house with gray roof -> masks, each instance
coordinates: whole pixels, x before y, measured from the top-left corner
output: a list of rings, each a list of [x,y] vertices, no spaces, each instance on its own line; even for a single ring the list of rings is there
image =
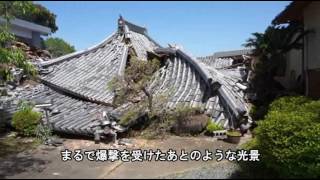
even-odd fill
[[[280,82],[287,87],[293,86],[294,87],[304,87],[304,94],[311,97],[316,98],[320,98],[320,50],[319,52],[320,44],[320,2],[314,1],[307,1],[301,2],[297,1],[293,1],[282,11],[274,18],[273,23],[277,25],[281,25],[286,24],[290,22],[297,22],[303,24],[303,29],[311,32],[304,36],[303,41],[304,46],[302,50],[294,50],[290,51],[287,55],[287,63],[286,71],[283,77],[279,77]]]
[[[16,18],[16,19],[11,20],[10,23],[11,23],[10,30],[18,39],[27,44],[38,48],[41,48],[41,36],[46,36],[50,34],[51,32],[51,28],[36,24],[35,23]],[[0,17],[0,24],[4,24],[5,23],[5,19]]]
[[[104,125],[107,123],[99,118],[101,114],[108,114],[117,121],[117,117],[121,116],[132,104],[125,104],[116,108],[112,107],[112,101],[115,93],[107,89],[107,85],[113,78],[124,73],[130,55],[135,55],[141,60],[148,61],[150,55],[153,55],[165,57],[164,64],[153,76],[152,80],[149,85],[149,88],[155,95],[171,91],[168,94],[167,108],[174,108],[178,106],[193,107],[200,107],[212,120],[227,129],[239,127],[241,123],[246,123],[251,122],[248,112],[249,106],[245,99],[245,82],[241,76],[234,75],[228,71],[223,69],[218,69],[201,62],[175,46],[163,47],[160,45],[148,35],[146,28],[134,24],[120,17],[118,21],[118,27],[115,32],[100,43],[90,48],[40,63],[40,77],[42,84],[28,91],[20,91],[18,99],[33,101],[42,101],[51,103],[49,115],[49,121],[55,131],[65,133],[90,136],[105,135],[110,131]],[[122,129],[115,123],[113,123],[115,129]],[[14,112],[14,107],[10,110]]]

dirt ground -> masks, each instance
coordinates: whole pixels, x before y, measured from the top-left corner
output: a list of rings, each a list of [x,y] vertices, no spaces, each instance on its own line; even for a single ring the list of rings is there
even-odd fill
[[[153,160],[140,162],[106,161],[102,162],[90,161],[85,158],[79,162],[74,160],[62,162],[61,151],[67,149],[71,151],[78,149],[86,150],[109,149],[125,149],[129,150],[136,149],[148,150],[152,149],[155,150],[159,149],[163,152],[167,152],[169,149],[176,150],[178,155],[183,148],[187,152],[194,150],[200,150],[204,155],[205,149],[215,153],[216,148],[225,151],[229,149],[235,150],[241,144],[249,139],[249,134],[241,139],[241,141],[239,145],[232,144],[210,137],[183,137],[171,136],[163,140],[149,140],[138,138],[130,139],[131,143],[127,146],[122,146],[104,143],[96,144],[92,140],[65,139],[63,146],[57,147],[41,145],[34,149],[22,152],[15,155],[9,155],[1,159],[0,170],[0,178],[21,178],[25,179],[34,178],[38,179],[47,178],[137,178],[225,178],[229,178],[232,172],[237,168],[234,162],[223,161],[217,162],[213,154],[213,160],[207,161],[201,161],[190,160],[186,162],[182,161],[169,162],[167,161],[162,162]],[[208,169],[206,171],[202,168]]]

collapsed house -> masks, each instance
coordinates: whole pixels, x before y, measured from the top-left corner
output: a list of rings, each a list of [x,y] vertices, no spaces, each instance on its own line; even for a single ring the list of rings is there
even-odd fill
[[[114,92],[108,90],[107,85],[114,77],[124,74],[131,52],[141,60],[146,61],[152,56],[164,57],[164,65],[155,73],[149,87],[156,95],[170,90],[168,97],[167,108],[174,108],[178,106],[193,107],[201,107],[212,120],[227,129],[237,128],[242,124],[252,123],[248,113],[249,106],[245,100],[245,93],[247,86],[246,72],[238,66],[232,69],[232,62],[223,65],[219,68],[207,64],[192,57],[180,49],[174,46],[162,47],[148,35],[147,29],[129,22],[120,17],[118,21],[118,30],[96,46],[47,61],[38,63],[41,84],[27,90],[21,90],[17,92],[16,99],[32,101],[41,108],[43,104],[47,104],[47,120],[54,131],[71,134],[94,136],[98,139],[103,136],[127,130],[118,124],[119,117],[129,108],[131,104],[125,104],[117,108],[112,107]],[[14,104],[6,110],[12,113],[17,108]]]

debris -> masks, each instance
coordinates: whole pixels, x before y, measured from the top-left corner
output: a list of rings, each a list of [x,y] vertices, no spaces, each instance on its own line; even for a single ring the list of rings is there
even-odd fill
[[[116,125],[112,125],[112,128],[116,130],[117,132],[121,132],[120,133],[125,131],[127,129],[121,126],[122,125],[114,124]]]
[[[64,145],[63,144],[63,140],[62,139],[50,137],[50,138],[47,139],[45,143],[45,145],[54,146],[56,147]]]
[[[40,150],[47,151],[52,151],[56,149],[56,147],[55,146],[45,145],[40,145],[39,148]]]
[[[247,88],[248,87],[240,83],[236,83],[236,86],[243,90],[246,90]]]
[[[44,50],[34,47],[29,46],[22,42],[16,41],[12,43],[11,48],[15,49],[18,48],[22,50],[27,55],[27,59],[31,61],[32,62],[34,62],[41,61],[39,62],[46,61],[52,58],[51,54],[46,50]]]
[[[57,172],[53,172],[55,173],[52,173],[52,175],[56,176],[60,176],[61,174]]]
[[[235,60],[231,58],[216,60],[216,67],[209,67],[193,58],[177,47],[160,48],[162,47],[148,36],[144,28],[125,21],[122,25],[118,27],[119,31],[111,36],[102,43],[92,48],[57,58],[48,60],[50,54],[45,51],[39,51],[22,43],[17,43],[15,47],[22,47],[38,68],[41,80],[44,84],[32,88],[27,87],[20,90],[13,85],[14,92],[11,96],[17,99],[33,101],[37,99],[49,100],[51,102],[43,105],[51,105],[47,121],[52,121],[53,130],[65,133],[93,136],[96,143],[111,135],[116,143],[118,133],[124,133],[128,127],[123,127],[118,123],[121,116],[131,107],[136,104],[124,104],[116,108],[112,107],[114,94],[113,90],[106,90],[105,85],[115,77],[124,73],[130,52],[135,52],[136,56],[143,61],[148,59],[148,54],[167,54],[163,59],[163,66],[154,75],[151,79],[154,79],[155,85],[150,87],[154,96],[168,93],[168,102],[165,108],[174,108],[180,105],[203,108],[209,116],[225,128],[231,128],[239,126],[239,121],[248,117],[248,107],[244,99],[247,86],[243,79],[246,73],[240,68],[241,62],[235,62],[240,65],[234,66]],[[197,129],[201,129],[202,125]]]
[[[99,144],[100,142],[100,134],[96,132],[94,134],[94,138],[95,144]]]
[[[58,109],[53,109],[51,113],[51,115],[55,115],[60,113],[60,110]]]
[[[34,142],[34,139],[30,138],[26,138],[21,141],[24,143],[30,143]]]
[[[124,138],[122,140],[121,138],[118,142],[118,145],[121,145],[129,147],[133,146],[133,144],[132,140]]]
[[[18,133],[16,132],[9,132],[11,133],[6,136],[8,137],[17,137]]]
[[[105,121],[101,121],[101,125],[104,126],[112,124],[111,123],[111,121],[107,120],[103,120]]]

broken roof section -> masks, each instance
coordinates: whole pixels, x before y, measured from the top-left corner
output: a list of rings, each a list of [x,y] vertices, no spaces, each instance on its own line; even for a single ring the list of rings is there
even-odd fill
[[[44,83],[49,86],[58,89],[76,97],[98,103],[109,105],[112,103],[113,96],[113,92],[108,91],[106,87],[107,83],[115,76],[123,74],[125,69],[127,59],[128,51],[131,47],[135,54],[142,60],[147,60],[147,53],[160,46],[156,43],[146,34],[147,30],[139,26],[133,24],[120,17],[118,21],[118,31],[99,44],[86,50],[74,53],[45,62],[41,64],[44,67],[49,67],[52,71],[41,78]]]
[[[139,26],[125,20],[124,20],[122,16],[121,15],[118,21],[118,31],[119,33],[124,35],[127,41],[129,41],[133,47],[133,49],[135,53],[140,60],[147,60],[148,54],[146,53],[150,52],[153,53],[155,48],[161,47],[158,43],[153,40],[148,34],[146,28]]]
[[[249,84],[248,79],[248,75],[249,71],[247,67],[250,63],[252,49],[243,49],[241,50],[225,51],[221,52],[217,52],[210,56],[200,57],[197,58],[201,63],[206,64],[205,68],[209,71],[212,77],[214,77],[214,81],[218,82],[222,85],[218,90],[218,95],[220,106],[223,108],[227,115],[227,119],[232,127],[237,127],[243,117],[251,122],[251,119],[248,114],[250,108],[247,102],[246,98],[246,92],[248,88]]]
[[[240,49],[242,50],[225,51],[217,52],[212,55],[209,56],[199,57],[196,58],[206,64],[211,65],[215,65],[216,62],[215,61],[225,60],[224,63],[230,63],[230,61],[235,60],[243,59],[243,56],[250,56],[252,53],[252,49]],[[232,65],[232,62],[231,63]]]
[[[112,92],[108,91],[106,88],[107,83],[115,76],[122,73],[123,68],[121,66],[125,66],[126,56],[128,49],[122,41],[124,37],[113,35],[112,37],[97,48],[91,50],[63,61],[63,59],[57,64],[50,66],[52,70],[50,73],[40,77],[43,83],[51,87],[59,90],[71,95],[93,102],[104,104],[111,104],[113,96]]]
[[[289,23],[290,21],[303,22],[303,9],[311,3],[311,1],[293,1],[279,14],[278,14],[272,22],[274,24],[280,24]]]
[[[129,22],[120,17],[118,21],[118,30],[105,40],[97,45],[86,50],[74,53],[44,62],[40,66],[47,69],[46,73],[41,75],[41,80],[47,86],[43,90],[34,95],[24,97],[29,100],[37,98],[41,98],[52,101],[54,110],[50,114],[50,120],[55,130],[75,134],[95,134],[96,132],[92,129],[90,124],[94,122],[98,124],[95,120],[96,114],[103,110],[111,112],[110,107],[115,94],[107,89],[107,84],[113,77],[123,74],[126,66],[129,53],[134,53],[140,60],[147,60],[150,53],[158,56],[165,55],[165,66],[161,67],[155,74],[149,88],[154,90],[155,94],[170,91],[168,94],[168,107],[173,108],[179,105],[194,107],[202,107],[213,120],[227,128],[233,128],[239,126],[239,119],[247,119],[247,106],[243,99],[243,89],[237,87],[237,83],[241,83],[241,78],[238,79],[224,75],[213,67],[209,67],[176,47],[163,48],[151,38],[147,35],[147,29]],[[120,107],[111,111],[116,112],[130,107],[130,104],[124,104],[125,107]],[[159,83],[159,87],[154,85]]]

